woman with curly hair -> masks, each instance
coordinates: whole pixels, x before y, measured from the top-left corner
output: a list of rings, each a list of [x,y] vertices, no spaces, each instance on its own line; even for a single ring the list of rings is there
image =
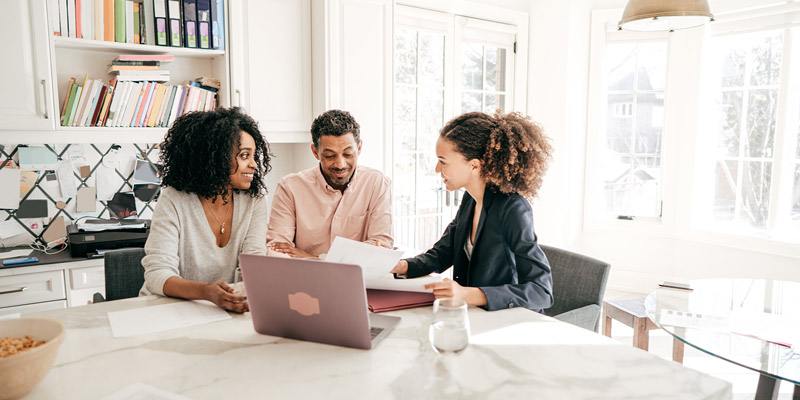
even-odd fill
[[[233,280],[239,254],[265,254],[267,222],[266,188],[263,179],[270,169],[270,153],[268,144],[259,132],[256,122],[236,107],[208,112],[189,113],[177,119],[169,130],[161,144],[162,182],[164,188],[153,213],[151,230],[145,246],[146,255],[142,261],[145,272],[145,282],[139,295],[155,294],[190,299],[205,299],[224,309],[240,313],[248,311],[246,297],[237,295],[227,283]]]
[[[434,272],[440,273],[453,266],[453,279],[425,286],[438,298],[455,298],[464,300],[470,305],[482,306],[489,310],[494,310],[521,306],[539,312],[553,304],[551,272],[548,261],[537,243],[530,201],[537,195],[552,152],[549,140],[543,133],[541,127],[517,113],[489,115],[473,111],[454,118],[442,128],[436,146],[437,161],[436,172],[440,173],[448,190],[466,189],[457,214],[440,239],[430,250],[415,257],[399,261],[392,271],[402,277],[414,278]]]

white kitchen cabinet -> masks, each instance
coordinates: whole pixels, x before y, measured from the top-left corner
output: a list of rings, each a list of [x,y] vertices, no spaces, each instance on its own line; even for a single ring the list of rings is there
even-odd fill
[[[230,3],[231,20],[238,21],[230,26],[232,105],[242,106],[259,124],[260,129],[270,143],[283,143],[310,142],[309,128],[312,120],[311,51],[311,0],[243,0]]]
[[[313,71],[313,110],[315,115],[333,108],[343,109],[351,113],[361,126],[362,152],[358,162],[385,171],[391,171],[391,146],[384,143],[386,137],[391,137],[392,121],[392,32],[393,2],[388,0],[320,0],[312,2],[312,56],[314,60]]]
[[[50,72],[50,57],[45,5],[43,1],[19,0],[8,0],[3,2],[3,10],[0,14],[0,36],[2,40],[1,47],[3,60],[0,64],[0,74],[3,78],[3,94],[0,98],[0,125],[3,129],[26,130],[52,130],[56,119],[52,101],[53,87]]]

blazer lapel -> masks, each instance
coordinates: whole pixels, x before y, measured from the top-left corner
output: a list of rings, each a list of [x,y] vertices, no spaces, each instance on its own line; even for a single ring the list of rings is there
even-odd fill
[[[470,231],[473,212],[476,204],[474,200],[465,193],[465,198],[462,199],[462,204],[465,208],[461,218],[457,221],[456,230],[454,238],[454,276],[461,277],[458,283],[463,285],[467,284],[468,261],[464,249],[464,245]]]
[[[481,213],[475,238],[473,251],[473,255],[472,259],[474,259],[474,255],[477,249],[477,245],[479,242],[486,218],[488,209],[490,208],[493,201],[494,196],[490,189],[486,187],[484,195]]]

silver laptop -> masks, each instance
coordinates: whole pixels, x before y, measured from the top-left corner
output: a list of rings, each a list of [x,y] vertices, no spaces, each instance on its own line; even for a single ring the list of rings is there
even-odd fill
[[[369,350],[389,334],[401,320],[397,317],[368,313],[364,282],[361,268],[357,265],[333,263],[315,260],[241,254],[239,259],[247,297],[255,331],[269,335]]]

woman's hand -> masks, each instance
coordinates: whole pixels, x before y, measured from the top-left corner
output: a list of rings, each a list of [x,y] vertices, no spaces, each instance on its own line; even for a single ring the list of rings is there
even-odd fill
[[[275,243],[270,245],[270,249],[277,252],[288,255],[293,258],[317,258],[317,256],[312,255],[288,243]]]
[[[406,274],[408,270],[408,262],[405,260],[400,260],[396,265],[390,272],[390,273],[397,274]]]
[[[206,284],[203,289],[204,298],[224,309],[238,313],[243,313],[249,311],[248,303],[246,303],[246,296],[234,295],[234,289],[224,282],[222,281],[214,281]]]
[[[464,287],[452,280],[446,278],[441,282],[433,283],[425,285],[423,288],[427,290],[433,290],[433,293],[436,299],[443,298],[452,298],[464,300],[469,305],[479,306],[480,305],[485,305],[487,302],[485,295],[479,288],[469,287]]]

